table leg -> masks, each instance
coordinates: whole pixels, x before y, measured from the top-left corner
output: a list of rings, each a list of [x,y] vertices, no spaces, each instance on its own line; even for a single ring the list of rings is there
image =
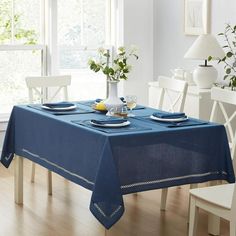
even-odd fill
[[[15,199],[15,203],[19,204],[23,204],[23,158],[19,156],[15,156],[14,164],[15,166],[14,179],[15,189],[14,187]]]
[[[34,183],[35,177],[35,164],[36,163],[32,162],[31,171],[31,182]]]
[[[212,235],[220,235],[220,217],[217,216],[210,213],[208,215],[208,233]],[[218,181],[210,181],[209,184],[211,186],[219,184],[216,182]]]
[[[52,172],[48,170],[47,173],[48,174],[47,179],[48,183],[47,181],[48,191],[48,195],[52,195]]]
[[[166,205],[168,190],[168,188],[165,188],[161,189],[161,204],[160,209],[161,211],[165,211],[166,209]]]

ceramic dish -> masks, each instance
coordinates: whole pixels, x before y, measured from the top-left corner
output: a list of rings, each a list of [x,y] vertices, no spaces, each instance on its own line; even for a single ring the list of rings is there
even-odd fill
[[[117,127],[124,127],[130,125],[130,121],[128,121],[118,124],[101,124],[93,123],[91,120],[90,122],[91,124],[95,126],[102,127],[116,128]]]
[[[51,107],[44,105],[40,106],[44,109],[54,111],[70,111],[76,109],[77,106],[74,104],[67,104],[69,105],[65,107],[65,105],[62,106],[64,107]]]
[[[162,118],[156,117],[152,115],[149,117],[153,120],[164,122],[179,122],[188,120],[188,117],[174,118],[167,118],[169,119],[165,118]]]

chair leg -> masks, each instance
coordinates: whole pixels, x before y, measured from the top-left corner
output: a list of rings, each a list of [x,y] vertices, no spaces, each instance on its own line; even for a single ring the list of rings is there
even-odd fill
[[[199,209],[200,208],[196,207],[196,201],[192,196],[190,199],[190,212],[189,233],[188,235],[191,236],[196,236],[197,229],[198,215]]]
[[[52,172],[48,170],[47,174],[48,174],[47,178],[48,176],[47,180],[48,190],[48,195],[52,195]]]
[[[34,183],[35,177],[35,164],[36,163],[32,162],[31,169],[31,182]]]
[[[230,236],[236,236],[236,222],[234,221],[230,221]]]
[[[188,222],[189,224],[190,212],[190,194],[189,197],[189,201],[188,214]],[[198,184],[190,184],[190,189],[198,188]]]
[[[215,215],[211,213],[209,213],[208,216],[208,234],[213,235],[220,235],[220,217]],[[209,186],[214,186],[218,184],[218,181],[216,180],[209,182]]]
[[[162,189],[161,199],[161,203],[160,210],[165,211],[166,209],[166,205],[168,190],[168,188],[164,188],[166,189]]]

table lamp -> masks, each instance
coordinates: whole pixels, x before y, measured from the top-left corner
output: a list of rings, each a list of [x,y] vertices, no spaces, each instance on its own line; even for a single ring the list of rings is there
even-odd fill
[[[214,59],[224,58],[225,54],[225,53],[214,36],[210,34],[202,34],[204,35],[200,35],[189,49],[184,56],[184,58],[194,59],[199,60],[205,60],[205,64],[204,65],[200,65],[194,70],[193,75],[193,79],[199,88],[205,89],[207,88],[211,88],[213,84],[217,79],[218,73],[216,69],[211,65],[208,65],[207,62],[208,57],[210,56]]]

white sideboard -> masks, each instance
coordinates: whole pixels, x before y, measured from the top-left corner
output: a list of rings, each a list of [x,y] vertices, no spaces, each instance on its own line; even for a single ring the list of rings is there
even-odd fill
[[[196,86],[189,86],[188,88],[184,111],[188,116],[205,120],[209,120],[212,107],[213,103],[211,99],[211,90],[209,89],[200,89]],[[156,81],[154,82],[149,82],[149,105],[150,107],[157,108],[157,104],[158,104],[160,93],[160,89],[158,86],[158,82]]]

